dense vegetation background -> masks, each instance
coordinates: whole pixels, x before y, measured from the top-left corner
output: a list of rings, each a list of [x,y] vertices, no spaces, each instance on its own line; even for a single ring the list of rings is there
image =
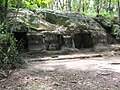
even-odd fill
[[[45,8],[59,10],[65,10],[74,11],[89,15],[93,15],[93,16],[97,14],[102,14],[102,15],[111,17],[112,16],[119,16],[120,7],[119,3],[120,1],[118,0],[0,0],[0,5],[1,7],[5,7],[5,9],[8,7],[14,7],[19,8],[17,7],[26,8],[32,9],[37,8]]]

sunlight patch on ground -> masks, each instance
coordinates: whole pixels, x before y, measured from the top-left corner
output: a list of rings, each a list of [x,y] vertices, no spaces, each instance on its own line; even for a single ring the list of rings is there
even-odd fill
[[[120,65],[119,56],[117,59],[117,57],[115,58],[96,58],[82,59],[78,59],[68,60],[70,59],[66,60],[62,60],[50,61],[44,61],[44,63],[38,62],[32,63],[32,68],[40,70],[45,70],[49,71],[60,70],[75,69],[84,71],[87,70],[87,71],[90,70],[107,70],[116,72],[120,72]]]

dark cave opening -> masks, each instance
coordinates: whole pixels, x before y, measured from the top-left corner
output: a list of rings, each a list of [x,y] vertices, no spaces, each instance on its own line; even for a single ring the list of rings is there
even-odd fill
[[[62,35],[60,34],[48,34],[50,35],[46,35],[45,40],[45,44],[46,50],[61,50],[62,47],[64,43],[64,39]]]
[[[15,39],[16,37],[17,43],[17,47],[19,50],[23,49],[24,50],[28,50],[28,43],[27,32],[13,32]]]
[[[75,48],[79,49],[84,48],[92,48],[93,47],[91,35],[90,33],[79,33],[74,35],[74,40]]]

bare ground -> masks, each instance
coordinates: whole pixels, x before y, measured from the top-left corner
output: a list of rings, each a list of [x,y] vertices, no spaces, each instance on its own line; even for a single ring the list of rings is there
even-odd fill
[[[101,52],[89,52],[85,50],[86,51],[80,52],[76,52],[71,54],[65,55],[60,55],[60,53],[55,54],[52,52],[42,54],[37,52],[28,53],[23,55],[25,60],[27,61],[27,68],[18,70],[15,71],[10,77],[0,80],[0,90],[120,90],[120,60],[119,51],[109,51],[105,53],[105,52],[99,53]]]

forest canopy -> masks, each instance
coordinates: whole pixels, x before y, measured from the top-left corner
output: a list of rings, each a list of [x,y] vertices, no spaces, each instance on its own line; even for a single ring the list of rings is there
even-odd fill
[[[119,14],[119,5],[120,7],[119,3],[120,1],[118,0],[0,0],[0,6],[3,7],[12,7],[19,8],[17,7],[23,8],[27,8],[31,9],[38,8],[44,8],[58,10],[67,10],[71,11],[80,12],[80,13],[94,16],[97,14],[101,14],[105,16],[111,17],[112,16],[118,16]]]

